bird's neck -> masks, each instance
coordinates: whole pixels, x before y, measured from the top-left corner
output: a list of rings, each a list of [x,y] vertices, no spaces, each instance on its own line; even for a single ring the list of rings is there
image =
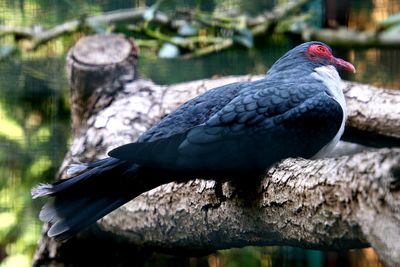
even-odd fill
[[[316,154],[312,158],[317,159],[315,158],[320,158],[324,157],[332,151],[340,139],[344,131],[345,123],[347,116],[347,109],[343,92],[344,84],[341,79],[335,67],[331,66],[322,66],[314,69],[314,71],[311,75],[314,79],[318,80],[323,83],[326,87],[329,93],[340,105],[343,111],[343,116],[341,125],[337,133],[331,141],[325,146]]]
[[[311,76],[321,82],[326,86],[329,93],[340,105],[342,107],[345,118],[347,115],[347,111],[344,94],[343,95],[344,84],[339,75],[335,67],[330,65],[326,66],[316,67],[311,75]]]

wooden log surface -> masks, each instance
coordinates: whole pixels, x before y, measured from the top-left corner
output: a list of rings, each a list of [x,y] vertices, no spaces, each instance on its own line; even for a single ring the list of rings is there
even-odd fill
[[[377,150],[368,148],[354,155],[316,160],[288,159],[269,170],[249,193],[231,182],[219,183],[199,179],[183,183],[172,183],[161,186],[143,194],[98,222],[100,228],[111,234],[114,239],[138,245],[164,249],[180,248],[200,251],[250,245],[291,245],[324,249],[346,249],[373,246],[388,266],[398,266],[400,262],[400,215],[400,152],[398,148],[391,147]],[[113,83],[106,82],[110,94],[104,94],[104,87],[95,89],[91,97],[96,100],[96,108],[87,110],[87,119],[80,124],[82,130],[77,131],[69,152],[60,170],[60,177],[65,176],[66,166],[75,160],[88,161],[104,157],[109,149],[136,140],[138,136],[161,118],[172,111],[182,103],[211,88],[233,82],[258,79],[262,76],[245,76],[216,78],[165,86],[157,85],[147,80],[124,81],[123,86],[113,87]],[[349,111],[348,125],[366,133],[374,132],[398,140],[400,136],[400,92],[347,82],[345,93]],[[40,260],[62,253],[64,245],[44,237],[35,258]],[[83,87],[74,85],[72,91]]]
[[[73,130],[83,130],[84,126],[80,124],[85,121],[98,110],[98,102],[93,91],[99,89],[96,95],[107,95],[111,96],[115,95],[114,90],[122,86],[128,81],[134,80],[136,76],[136,69],[138,50],[135,44],[121,35],[114,34],[104,35],[100,34],[92,36],[81,38],[69,52],[67,56],[68,74],[68,78],[70,82],[72,110],[72,126]],[[102,103],[102,109],[107,103]],[[109,103],[113,100],[110,96]]]

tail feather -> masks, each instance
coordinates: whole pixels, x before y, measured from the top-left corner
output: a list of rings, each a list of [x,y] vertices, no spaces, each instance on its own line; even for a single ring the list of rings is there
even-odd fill
[[[31,190],[31,194],[33,199],[40,197],[46,196],[52,194],[53,190],[53,186],[50,184],[39,184],[39,185],[35,187]]]
[[[52,195],[62,192],[71,188],[75,188],[78,183],[81,183],[96,176],[100,176],[109,171],[116,168],[121,165],[126,163],[125,162],[117,159],[111,158],[107,158],[108,161],[102,160],[95,162],[90,165],[84,165],[89,169],[85,172],[72,178],[60,180],[52,184],[40,184],[36,187],[31,190],[31,194],[34,199],[40,197]],[[104,163],[99,165],[99,162]]]
[[[51,224],[48,235],[57,239],[68,239],[81,230],[130,200],[133,196],[125,193],[129,191],[122,189],[120,183],[110,182],[110,178],[121,179],[128,177],[135,176],[138,168],[127,162],[112,158],[108,158],[85,165],[86,171],[74,177],[56,182],[52,184],[42,184],[32,189],[32,194],[33,198],[45,196],[53,196],[54,198],[44,205],[38,217],[43,221]],[[141,193],[138,188],[138,193]],[[77,168],[81,170],[84,168]]]
[[[84,163],[77,161],[79,162],[74,163],[69,165],[66,171],[68,177],[77,176],[82,173],[90,169],[100,166],[104,164],[109,164],[110,162],[112,163],[109,158],[105,158],[105,159],[98,160],[90,163]]]
[[[84,208],[85,212],[79,212],[72,216],[71,215],[62,217],[52,218],[53,223],[47,234],[50,237],[54,237],[59,240],[62,240],[70,238],[81,230],[94,223],[101,218],[113,210],[117,208],[127,202],[128,200],[124,199],[120,199],[100,198],[101,199],[96,199],[90,202],[91,203]],[[63,207],[54,207],[57,209],[45,211],[52,214]]]
[[[42,208],[39,214],[39,219],[44,222],[47,222],[53,224],[56,222],[64,219],[79,213],[80,210],[84,209],[88,206],[93,199],[83,196],[76,198],[76,196],[68,198],[61,196],[57,196],[56,198],[48,201]]]
[[[67,168],[66,172],[68,177],[76,176],[80,174],[81,173],[85,172],[89,167],[87,164],[81,163],[73,163]]]

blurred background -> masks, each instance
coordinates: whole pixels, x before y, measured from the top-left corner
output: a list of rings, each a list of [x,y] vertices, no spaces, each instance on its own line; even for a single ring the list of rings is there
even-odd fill
[[[89,33],[107,31],[121,31],[130,36],[140,38],[143,34],[133,27],[122,28],[98,25],[90,30],[84,29],[60,36],[33,49],[18,35],[0,34],[0,266],[30,266],[41,232],[41,223],[36,219],[43,201],[31,201],[30,188],[41,182],[52,181],[71,141],[69,91],[65,70],[65,59],[68,49],[82,36]],[[252,43],[243,45],[238,44],[216,53],[185,59],[176,55],[162,55],[158,40],[156,47],[148,39],[141,43],[141,50],[138,68],[140,77],[151,79],[156,83],[167,84],[217,76],[265,73],[270,66],[285,52],[302,41],[299,34],[284,32],[275,31],[252,38]],[[174,256],[153,253],[146,262],[144,266],[230,266],[343,266],[383,266],[372,248],[339,252],[326,252],[288,247],[247,247],[220,251],[202,257]],[[0,0],[0,25],[36,28],[50,28],[69,20],[100,14],[113,10],[153,5],[156,1],[133,0]],[[307,22],[317,29],[326,28],[336,29],[341,26],[356,31],[374,31],[386,20],[400,11],[400,0],[353,0],[345,1],[311,0],[304,9],[304,14],[311,11],[311,19]],[[344,77],[347,79],[393,89],[400,89],[400,46],[383,47],[376,45],[354,46],[350,44],[333,46],[335,54],[352,62],[357,69],[357,74]],[[177,8],[212,13],[217,10],[233,10],[251,17],[288,2],[284,0],[172,0],[163,2],[159,9],[168,14]],[[400,35],[400,27],[391,28],[390,34]]]

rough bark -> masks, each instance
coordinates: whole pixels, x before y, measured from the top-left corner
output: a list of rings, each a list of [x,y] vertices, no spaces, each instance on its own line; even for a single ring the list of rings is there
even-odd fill
[[[377,151],[360,153],[349,157],[311,161],[300,159],[288,159],[268,171],[256,187],[244,190],[232,181],[217,185],[214,181],[197,180],[182,184],[173,183],[156,188],[142,195],[103,219],[100,224],[105,229],[130,242],[157,247],[199,249],[220,249],[234,246],[257,245],[289,245],[321,249],[346,249],[364,247],[370,243],[382,255],[398,263],[400,259],[400,246],[397,241],[400,236],[399,221],[400,192],[394,189],[399,182],[398,166],[400,162],[400,149],[384,149]]]
[[[400,119],[399,115],[400,109],[400,97],[399,90],[390,90],[378,88],[368,85],[351,82],[346,82],[347,85],[344,91],[346,97],[346,101],[349,108],[348,120],[346,126],[349,128],[355,128],[362,131],[374,132],[381,135],[394,138],[393,140],[400,139]]]
[[[119,242],[161,249],[180,249],[201,251],[249,245],[291,245],[324,249],[346,249],[373,246],[388,265],[396,266],[400,265],[400,227],[400,148],[372,149],[367,147],[364,151],[353,155],[319,160],[288,159],[271,169],[251,186],[243,189],[241,184],[231,182],[219,183],[212,181],[196,180],[185,183],[172,183],[164,185],[143,194],[101,220],[98,226]],[[133,141],[144,131],[161,118],[189,99],[213,87],[237,81],[258,79],[262,76],[242,76],[198,81],[166,86],[162,86],[141,79],[125,83],[113,94],[103,94],[109,84],[107,74],[104,81],[107,86],[97,88],[92,96],[96,101],[96,109],[90,109],[84,126],[75,137],[61,169],[60,176],[65,173],[65,167],[75,159],[86,161],[104,157],[107,151],[117,146]],[[390,137],[395,146],[400,136],[400,95],[398,91],[382,89],[355,83],[346,82],[345,94],[348,102],[349,116],[347,125],[358,130],[357,135],[375,133],[381,137]],[[56,258],[65,251],[73,251],[78,248],[67,244],[80,244],[76,241],[61,244],[44,237],[35,256],[38,262]],[[73,86],[73,90],[84,90],[83,86]],[[247,182],[253,177],[244,177]]]
[[[101,103],[101,109],[110,103],[116,93],[127,81],[131,81],[135,79],[136,73],[135,67],[137,63],[137,56],[138,50],[135,44],[130,40],[125,38],[121,35],[113,34],[99,34],[80,39],[74,47],[69,52],[67,56],[68,72],[68,77],[70,82],[72,110],[72,127],[74,131],[82,130],[86,127],[81,123],[85,123],[89,116],[94,115],[99,109],[99,105],[97,97],[106,95],[110,96],[108,103]],[[97,94],[93,94],[93,90],[100,88]]]

